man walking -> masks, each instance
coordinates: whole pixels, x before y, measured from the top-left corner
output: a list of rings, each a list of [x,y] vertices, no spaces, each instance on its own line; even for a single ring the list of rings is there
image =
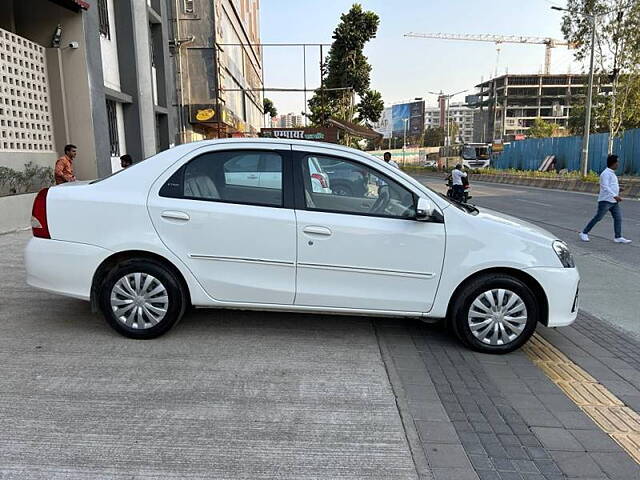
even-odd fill
[[[57,160],[55,166],[55,184],[57,185],[62,183],[71,182],[76,180],[73,167],[73,161],[77,154],[77,146],[70,144],[65,146],[64,151],[64,155]]]
[[[383,157],[384,161],[395,168],[399,168],[399,166],[396,162],[391,159],[392,157],[391,153],[387,151],[387,152],[384,153]]]
[[[618,179],[615,172],[618,166],[618,155],[609,155],[607,159],[607,167],[600,175],[600,190],[598,200],[598,209],[596,214],[579,235],[582,241],[588,242],[589,238],[588,234],[595,225],[605,216],[607,212],[611,213],[614,223],[614,242],[627,244],[632,242],[622,236],[622,214],[619,203],[622,201],[620,194]]]

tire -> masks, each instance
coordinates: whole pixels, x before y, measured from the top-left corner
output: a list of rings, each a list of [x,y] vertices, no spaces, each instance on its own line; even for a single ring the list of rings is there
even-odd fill
[[[452,307],[450,320],[455,334],[467,347],[480,352],[496,354],[504,354],[516,350],[529,340],[535,331],[540,315],[540,309],[534,293],[524,282],[507,274],[490,274],[481,276],[464,286],[458,294]]]
[[[339,182],[334,185],[332,183],[331,188],[334,194],[340,196],[353,196],[353,191],[351,187],[341,182]]]
[[[159,262],[145,259],[134,259],[123,262],[110,271],[101,285],[99,297],[100,310],[111,327],[124,336],[136,339],[151,339],[161,336],[173,327],[183,316],[187,306],[186,296],[180,282],[173,273]]]

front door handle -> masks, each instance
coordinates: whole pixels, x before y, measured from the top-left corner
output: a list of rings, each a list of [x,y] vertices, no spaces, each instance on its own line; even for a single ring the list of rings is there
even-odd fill
[[[189,221],[190,219],[189,215],[187,213],[179,211],[164,211],[160,214],[162,218],[174,220]]]
[[[320,226],[308,226],[304,227],[303,232],[309,235],[316,236],[322,236],[327,237],[332,235],[332,231],[329,228]]]
[[[256,175],[249,175],[248,174],[247,179],[253,180],[258,179],[258,176]]]

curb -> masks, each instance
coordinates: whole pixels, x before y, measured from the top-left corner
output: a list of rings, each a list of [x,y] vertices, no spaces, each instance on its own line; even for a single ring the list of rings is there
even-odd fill
[[[470,173],[472,181],[479,181],[483,182],[527,186],[551,189],[597,194],[599,193],[599,184],[594,182],[587,182],[573,179],[569,180],[561,179],[537,178],[530,178],[521,176],[507,175],[498,175],[478,174]],[[623,180],[619,183],[623,189],[623,197],[636,199],[640,198],[640,182],[634,181],[630,182]],[[407,174],[418,174],[430,177],[443,179],[443,174],[431,172],[408,171]]]

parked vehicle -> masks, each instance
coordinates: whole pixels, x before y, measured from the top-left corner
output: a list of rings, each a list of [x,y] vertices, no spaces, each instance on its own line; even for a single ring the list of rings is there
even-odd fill
[[[323,158],[318,168],[325,172],[328,177],[332,192],[337,195],[344,196],[365,196],[367,185],[366,171],[360,169],[353,165],[338,159],[327,158]]]
[[[226,163],[224,167],[225,183],[228,185],[280,189],[282,182],[282,167],[279,156],[267,152],[260,155],[256,155],[252,153],[245,155],[239,155],[232,160]],[[317,161],[312,161],[310,167],[312,172],[311,179],[311,184],[313,188],[313,192],[320,193],[331,193],[329,186],[329,177],[322,169]]]
[[[501,214],[450,201],[399,170],[365,153],[337,145],[291,140],[261,139],[231,139],[183,144],[101,180],[72,182],[40,191],[33,202],[33,236],[26,247],[25,260],[28,284],[48,291],[89,301],[115,330],[131,338],[152,338],[163,334],[179,321],[189,306],[420,318],[426,321],[447,320],[465,345],[484,352],[505,353],[520,347],[532,335],[538,322],[554,327],[572,324],[577,315],[579,276],[567,246],[551,234],[532,225]],[[365,173],[366,187],[362,194],[342,195],[332,191],[316,191],[313,185],[316,163],[339,161]],[[253,157],[254,174],[261,176],[268,165],[282,172],[278,181],[271,179],[265,184],[244,185],[228,175],[238,158]]]

